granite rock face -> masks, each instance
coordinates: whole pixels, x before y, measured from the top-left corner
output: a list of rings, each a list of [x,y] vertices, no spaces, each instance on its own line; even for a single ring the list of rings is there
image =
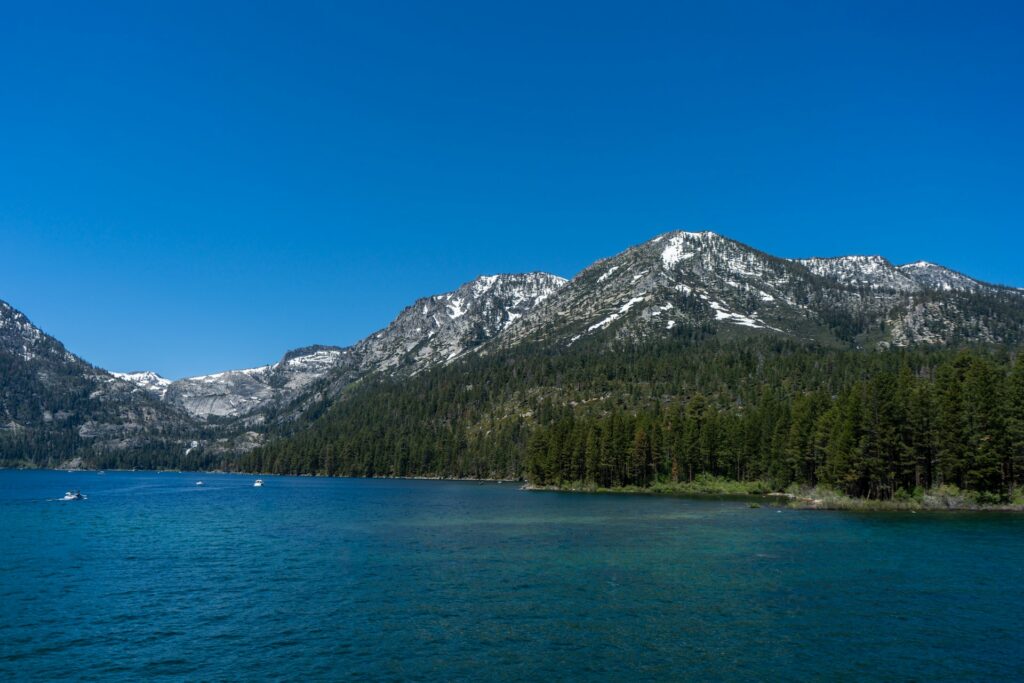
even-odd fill
[[[278,409],[299,398],[316,383],[327,382],[335,388],[372,372],[413,373],[437,365],[451,362],[497,336],[564,285],[566,279],[543,273],[482,276],[448,293],[422,298],[402,311],[388,326],[350,347],[314,346],[290,351],[277,363],[250,369],[234,370],[169,382],[151,373],[128,373],[120,376],[197,418],[237,418],[273,408]]]

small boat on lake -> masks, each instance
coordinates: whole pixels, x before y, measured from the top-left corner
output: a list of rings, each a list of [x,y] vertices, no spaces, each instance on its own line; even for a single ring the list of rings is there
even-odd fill
[[[255,487],[262,487],[263,485],[263,480],[261,479],[256,479],[253,485]]]
[[[204,486],[204,482],[200,480],[201,481],[196,481],[195,485],[198,486]]]
[[[58,500],[65,501],[70,501],[83,500],[87,497],[78,490],[74,491],[67,491],[64,496],[64,497]]]

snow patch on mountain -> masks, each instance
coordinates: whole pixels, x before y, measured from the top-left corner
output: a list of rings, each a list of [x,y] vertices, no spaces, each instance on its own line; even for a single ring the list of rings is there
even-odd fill
[[[666,269],[673,269],[680,261],[691,258],[697,253],[693,250],[701,244],[716,238],[720,238],[717,234],[709,231],[697,232],[689,232],[682,231],[669,234],[667,245],[661,253],[661,260]],[[658,245],[666,235],[661,235],[650,242]]]
[[[337,381],[338,376],[351,379],[374,372],[416,372],[433,365],[451,362],[495,337],[566,283],[565,278],[541,273],[481,276],[454,291],[421,299],[401,312],[392,323],[348,348],[318,346],[292,351],[277,363],[245,369],[227,371],[178,380],[163,388],[162,397],[197,417],[242,417],[270,405],[282,405],[294,399],[319,381]]]
[[[110,372],[111,375],[121,380],[126,381],[159,397],[163,398],[172,381],[152,371],[138,371],[136,372]]]
[[[88,394],[97,400],[116,391],[153,404],[139,389],[197,418],[240,418],[248,430],[263,420],[298,415],[308,404],[337,395],[348,383],[375,372],[395,376],[413,374],[478,353],[510,347],[526,339],[553,344],[571,344],[585,335],[619,341],[639,341],[684,327],[727,334],[736,327],[783,333],[803,339],[828,339],[854,344],[934,344],[962,341],[1014,341],[1022,337],[1013,307],[1024,302],[1021,290],[991,286],[925,260],[896,266],[880,256],[848,256],[833,258],[779,259],[712,232],[669,232],[588,267],[570,281],[544,273],[481,276],[450,292],[420,299],[402,311],[389,325],[347,348],[319,346],[293,350],[276,363],[171,381],[152,372],[106,373],[79,360],[0,301],[0,350],[35,366],[51,362],[70,363],[98,381]],[[91,435],[101,428],[91,424],[82,428]],[[210,428],[237,423],[214,421]]]
[[[325,377],[339,365],[346,351],[337,347],[313,346],[288,352],[279,362],[257,367],[227,371],[177,380],[163,388],[162,398],[198,418],[239,416],[271,403],[281,403],[292,399],[312,383]]]
[[[423,298],[404,310],[386,328],[356,344],[352,349],[361,370],[368,372],[377,370],[417,372],[432,365],[449,363],[469,351],[490,341],[547,299],[567,282],[564,278],[544,273],[482,275],[453,292]]]
[[[590,326],[587,331],[590,332],[600,328],[606,328],[625,314],[636,304],[644,300],[645,296],[639,296],[631,299],[621,306],[618,311],[613,313],[602,320]]]
[[[904,291],[915,291],[921,289],[921,285],[882,256],[863,256],[855,255],[827,258],[794,259],[794,261],[803,265],[816,275],[833,280],[847,286]]]
[[[28,320],[23,314],[4,302],[0,302],[0,340],[2,347],[15,351],[24,361],[29,361],[36,357],[41,352],[45,352],[45,335]]]
[[[764,322],[748,316],[730,311],[720,303],[716,301],[709,301],[709,306],[713,309],[716,320],[753,328],[770,329],[780,331],[776,328],[768,326]]]
[[[899,270],[907,275],[923,287],[945,291],[970,291],[978,289],[984,286],[982,282],[940,265],[925,261],[918,261],[913,263],[906,264],[898,267]]]
[[[465,304],[461,299],[455,299],[448,305],[448,314],[453,319],[461,317],[466,313]]]

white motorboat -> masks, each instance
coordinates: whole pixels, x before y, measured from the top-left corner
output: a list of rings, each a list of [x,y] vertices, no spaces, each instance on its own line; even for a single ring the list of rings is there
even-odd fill
[[[256,479],[253,485],[255,487],[262,487],[263,485],[263,480],[261,479]]]
[[[83,500],[87,498],[80,491],[76,490],[74,491],[67,491],[62,499],[58,499],[64,501],[68,501]]]
[[[204,482],[202,481],[198,481],[194,484],[197,486],[204,486]]]

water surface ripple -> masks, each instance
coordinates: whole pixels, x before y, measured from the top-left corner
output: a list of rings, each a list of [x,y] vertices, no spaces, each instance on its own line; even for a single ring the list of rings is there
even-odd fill
[[[529,679],[539,680],[794,679],[1021,680],[1024,676],[1024,517],[1010,514],[858,514],[749,508],[743,501],[521,492],[512,484],[267,477],[263,489],[238,474],[0,472],[0,679],[188,680],[432,680]],[[81,488],[88,501],[53,502],[71,488]]]

